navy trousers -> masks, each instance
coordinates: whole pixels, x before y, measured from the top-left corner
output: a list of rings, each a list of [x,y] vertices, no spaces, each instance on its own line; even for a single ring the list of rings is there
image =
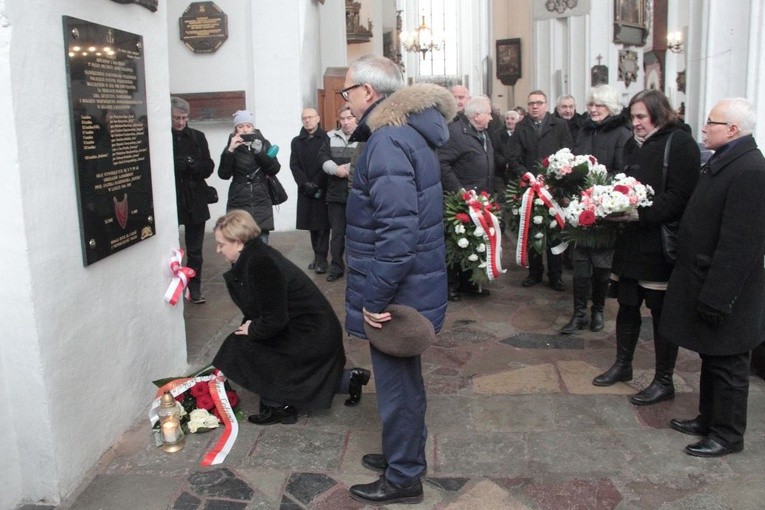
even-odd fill
[[[425,449],[427,434],[427,429],[425,424],[426,398],[424,383],[422,376],[420,356],[401,358],[388,355],[380,351],[370,344],[371,358],[374,374],[378,405],[382,426],[382,449],[388,465],[385,475],[387,480],[397,485],[407,485],[419,479],[426,468]]]

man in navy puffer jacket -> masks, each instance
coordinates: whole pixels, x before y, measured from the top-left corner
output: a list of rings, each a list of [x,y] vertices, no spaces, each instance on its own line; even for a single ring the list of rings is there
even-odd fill
[[[387,58],[368,55],[351,63],[342,93],[360,124],[351,140],[366,141],[355,165],[353,181],[347,204],[346,254],[347,258],[346,328],[351,335],[365,339],[364,323],[378,328],[392,317],[385,310],[389,304],[407,305],[416,309],[431,321],[437,333],[443,324],[447,303],[447,288],[443,218],[443,196],[439,163],[435,150],[449,139],[448,122],[456,113],[456,103],[448,90],[433,84],[420,84],[402,88],[404,83],[398,66]],[[351,495],[358,501],[376,503],[417,502],[422,500],[421,477],[426,468],[425,447],[427,432],[425,425],[426,398],[419,357],[393,357],[370,345],[382,431],[382,454],[365,454],[361,464],[384,473],[377,482],[351,486]]]

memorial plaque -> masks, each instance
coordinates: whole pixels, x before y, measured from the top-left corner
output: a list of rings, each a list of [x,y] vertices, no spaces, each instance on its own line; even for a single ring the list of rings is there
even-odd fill
[[[180,29],[180,37],[186,46],[196,53],[213,53],[228,39],[227,26],[227,15],[216,5],[211,1],[191,3],[179,19]]]
[[[155,229],[149,148],[143,45],[141,36],[64,15],[63,20],[72,133],[84,264],[89,265],[154,235]]]

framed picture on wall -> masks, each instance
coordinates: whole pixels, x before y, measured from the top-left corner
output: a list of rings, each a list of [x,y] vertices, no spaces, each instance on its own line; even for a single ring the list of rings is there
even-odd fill
[[[496,40],[496,46],[497,78],[505,85],[509,85],[513,86],[522,75],[521,70],[521,38],[510,39]]]
[[[647,12],[646,5],[647,0],[614,0],[614,42],[627,45],[644,46],[648,31],[646,16]]]

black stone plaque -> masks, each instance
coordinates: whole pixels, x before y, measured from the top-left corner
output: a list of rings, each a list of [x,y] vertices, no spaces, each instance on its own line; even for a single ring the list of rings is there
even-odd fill
[[[148,131],[143,47],[141,36],[64,15],[63,20],[71,120],[84,265],[89,265],[155,234]]]
[[[227,16],[213,1],[192,2],[179,19],[180,29],[180,37],[186,46],[196,53],[213,53],[228,39],[227,26]]]

